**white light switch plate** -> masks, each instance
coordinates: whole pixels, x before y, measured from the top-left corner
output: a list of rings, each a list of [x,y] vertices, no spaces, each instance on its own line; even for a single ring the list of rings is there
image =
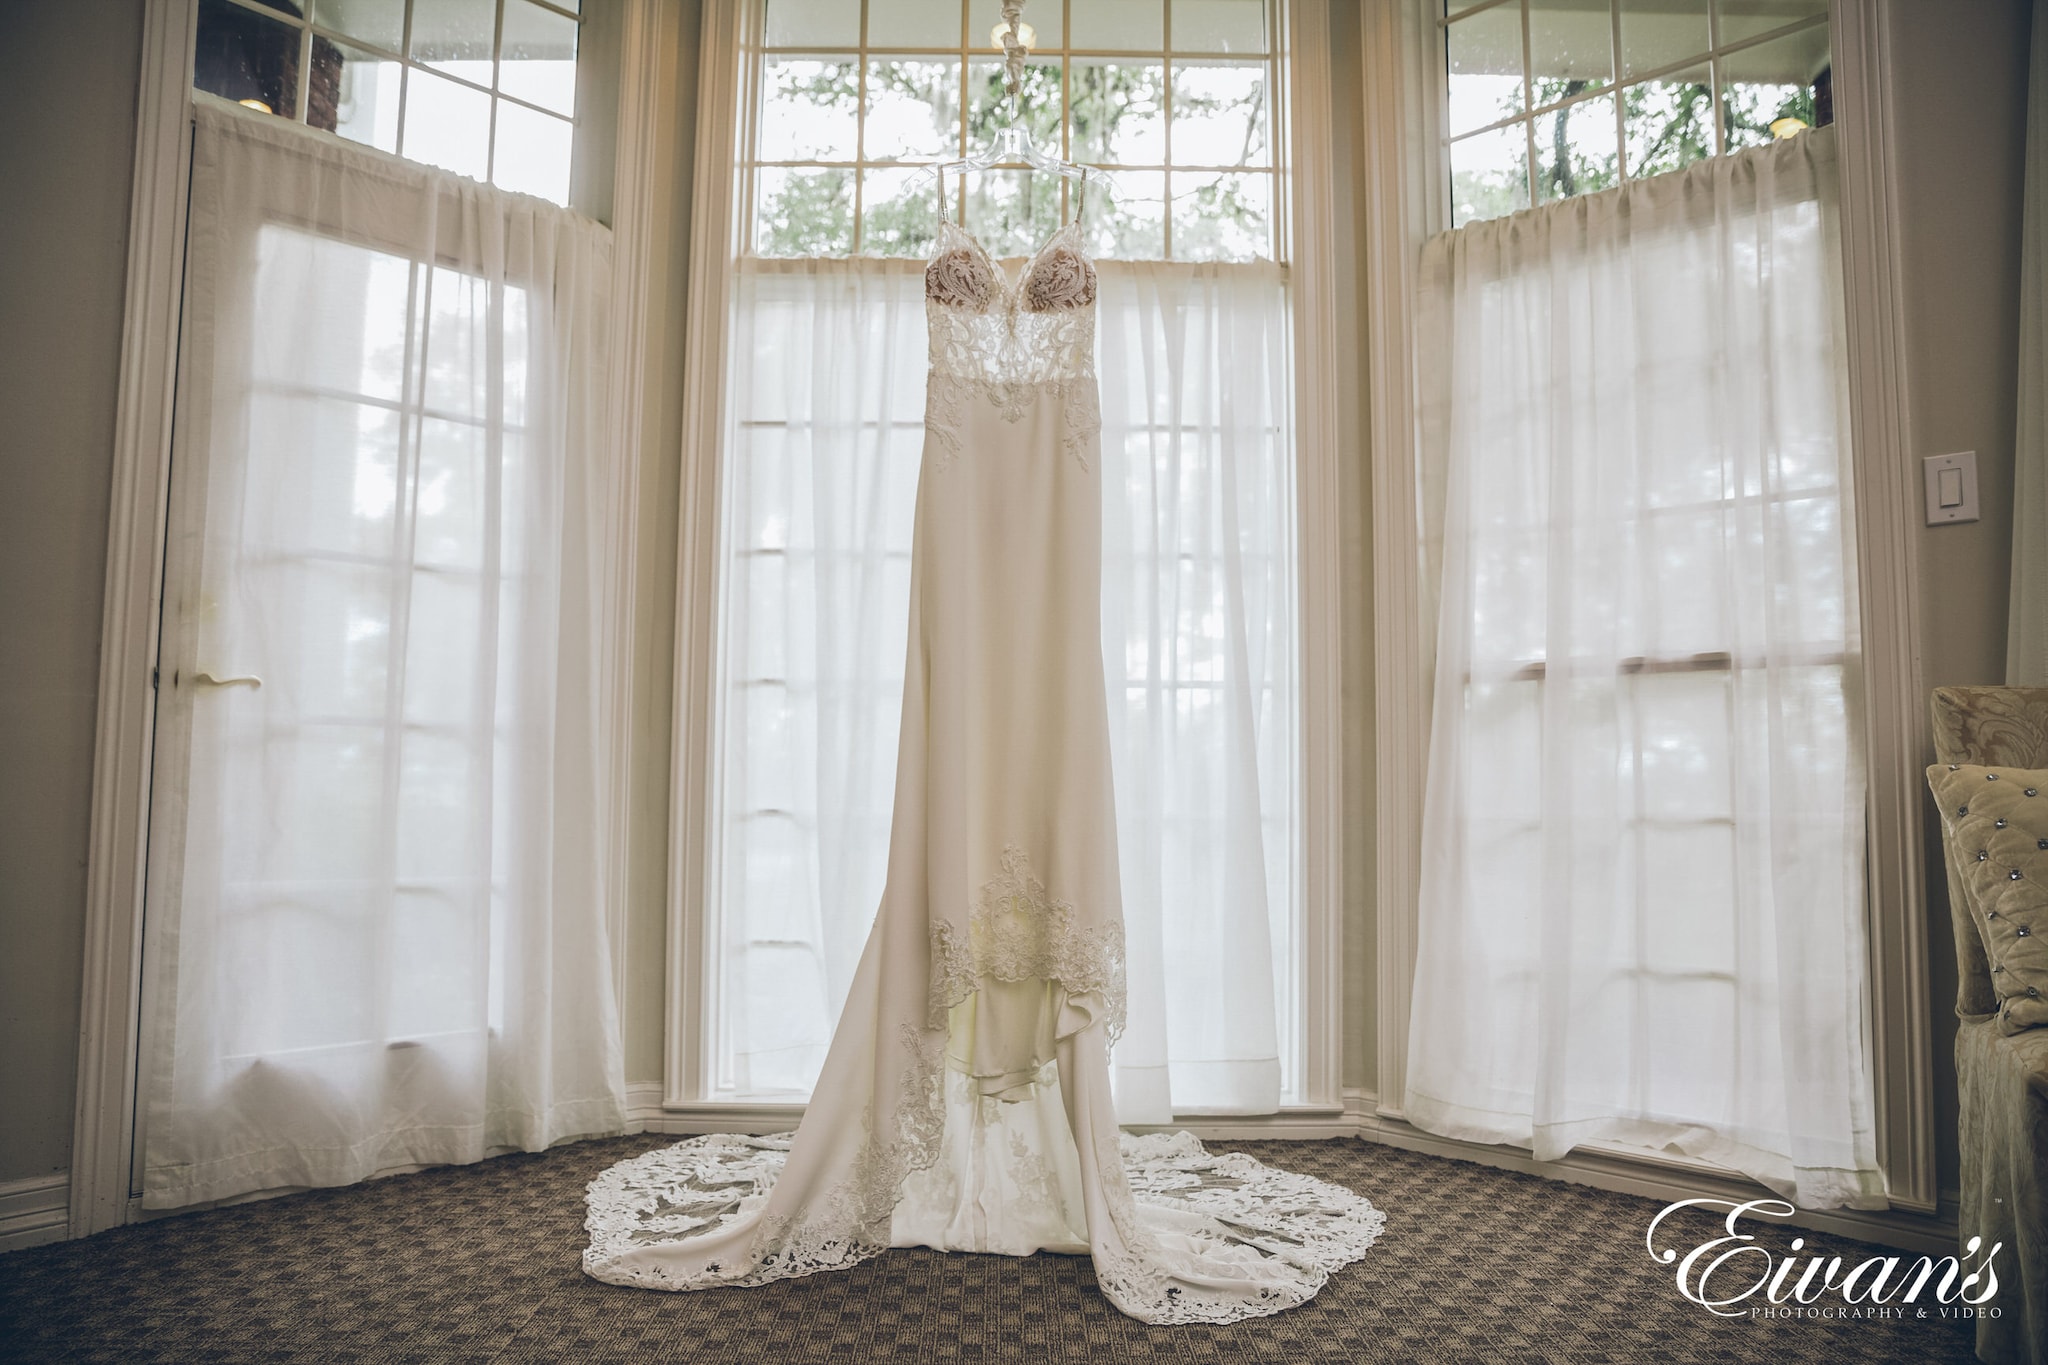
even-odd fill
[[[1978,521],[1980,517],[1975,455],[1972,451],[1925,457],[1923,461],[1925,484],[1926,524],[1931,526]]]

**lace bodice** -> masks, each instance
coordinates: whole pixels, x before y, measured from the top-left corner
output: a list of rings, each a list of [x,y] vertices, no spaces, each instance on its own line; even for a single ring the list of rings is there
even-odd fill
[[[1078,219],[1058,229],[1012,280],[994,263],[976,239],[948,219],[941,222],[937,249],[925,273],[931,368],[927,380],[926,430],[934,438],[936,467],[943,471],[962,450],[962,428],[973,403],[990,403],[1006,421],[1017,422],[1041,396],[1050,393],[1065,412],[1062,447],[1087,467],[1091,444],[1102,423],[1094,371],[1096,272],[1083,244]]]
[[[993,262],[977,240],[949,219],[940,226],[938,248],[925,273],[932,374],[1010,385],[1042,383],[1093,376],[1094,307],[1097,284],[1095,268],[1086,253],[1077,221],[1059,228],[1013,281]]]

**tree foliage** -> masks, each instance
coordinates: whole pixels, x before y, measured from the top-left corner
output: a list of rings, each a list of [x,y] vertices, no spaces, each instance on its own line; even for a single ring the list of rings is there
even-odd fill
[[[1628,87],[1620,95],[1631,179],[1677,170],[1714,153],[1714,106],[1712,88],[1702,81],[1651,82]],[[1611,96],[1590,98],[1538,115],[1534,121],[1536,198],[1542,203],[1613,187],[1620,181],[1620,162]],[[1733,84],[1726,86],[1720,108],[1730,150],[1772,140],[1771,123],[1790,116],[1811,127],[1819,122],[1813,85]],[[1495,218],[1529,206],[1528,182],[1522,169],[1459,170],[1459,151],[1454,143],[1452,185],[1455,222]],[[1582,80],[1545,79],[1534,82],[1532,92],[1538,108],[1587,93],[1590,84]],[[1498,111],[1503,118],[1519,111],[1519,97],[1509,96]],[[1520,137],[1520,125],[1511,125],[1508,136]]]
[[[1065,86],[1058,63],[1028,63],[1014,107],[999,62],[971,61],[962,91],[958,65],[914,59],[877,59],[868,68],[870,108],[881,99],[900,100],[932,111],[930,151],[942,159],[960,154],[960,98],[966,97],[965,148],[985,147],[1011,121],[1013,106],[1040,147],[1059,149],[1064,97],[1073,157],[1090,164],[1109,163],[1130,132],[1166,118],[1165,74],[1159,63],[1076,63]],[[852,252],[856,169],[848,166],[761,167],[756,197],[755,250],[765,256],[836,256]],[[974,174],[965,187],[947,181],[948,208],[958,214],[964,188],[966,223],[997,256],[1030,250],[1072,206],[1062,202],[1060,177],[1000,168]],[[1264,201],[1265,176],[1187,177],[1175,190],[1185,198],[1175,222],[1176,255],[1243,255],[1249,242],[1263,252],[1270,212]],[[928,253],[937,227],[936,184],[928,170],[871,165],[862,189],[862,254],[917,257]],[[805,118],[855,121],[861,96],[859,68],[851,62],[787,63],[776,68],[769,97]],[[1263,76],[1221,93],[1177,89],[1174,110],[1180,118],[1216,118],[1244,124],[1243,146],[1230,150],[1237,163],[1250,163],[1262,149],[1267,126]],[[1098,189],[1089,195],[1088,220],[1125,256],[1157,256],[1162,252],[1164,204],[1132,195],[1133,203],[1114,204]]]

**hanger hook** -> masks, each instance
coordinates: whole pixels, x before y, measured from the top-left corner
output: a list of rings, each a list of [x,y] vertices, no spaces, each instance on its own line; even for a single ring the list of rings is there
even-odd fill
[[[1028,49],[1022,40],[1020,29],[1024,0],[1002,0],[1001,15],[1006,27],[1003,39],[1007,91],[1011,97],[1013,122],[1021,118],[1021,92],[1022,76]]]

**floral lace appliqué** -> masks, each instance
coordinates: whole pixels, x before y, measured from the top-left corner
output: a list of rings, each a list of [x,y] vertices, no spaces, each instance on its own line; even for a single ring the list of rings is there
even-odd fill
[[[899,1040],[908,1053],[891,1122],[876,1124],[872,1110],[863,1116],[865,1132],[849,1176],[795,1217],[763,1213],[741,1265],[713,1263],[694,1275],[678,1273],[662,1263],[623,1262],[620,1257],[642,1244],[680,1241],[705,1234],[761,1210],[786,1161],[792,1138],[713,1135],[688,1140],[618,1164],[603,1172],[587,1186],[585,1272],[602,1281],[671,1291],[722,1285],[749,1286],[846,1267],[888,1249],[892,1216],[905,1178],[937,1161],[944,1130],[943,1037],[905,1024]]]
[[[985,883],[967,918],[965,936],[950,919],[934,919],[931,930],[930,1027],[942,1030],[949,1010],[970,996],[984,978],[1010,982],[1038,979],[1058,981],[1070,996],[1094,995],[1102,999],[1111,1043],[1122,1034],[1126,1018],[1125,945],[1121,921],[1090,928],[1080,924],[1073,903],[1052,896],[1018,845],[1006,846],[996,875]]]
[[[1189,1133],[1132,1136],[1104,1130],[1093,1141],[1112,1230],[1090,1239],[1097,1283],[1120,1310],[1149,1323],[1224,1323],[1280,1312],[1312,1299],[1333,1272],[1364,1257],[1384,1228],[1385,1215],[1349,1188],[1268,1166],[1244,1154],[1210,1153]],[[609,1265],[610,1258],[631,1247],[701,1234],[762,1205],[783,1170],[790,1138],[714,1135],[684,1140],[614,1166],[589,1185],[585,1267],[599,1279],[664,1289],[753,1284],[845,1266],[881,1250],[889,1232],[878,1189],[900,1163],[882,1153],[817,1216],[760,1230],[774,1249],[753,1267],[715,1266],[690,1281]],[[1020,1163],[1021,1197],[1052,1208],[1059,1200],[1053,1175],[1035,1158]],[[1229,1264],[1236,1287],[1220,1293],[1204,1284],[1218,1259]],[[1172,1248],[1163,1245],[1153,1226],[1172,1230]]]

